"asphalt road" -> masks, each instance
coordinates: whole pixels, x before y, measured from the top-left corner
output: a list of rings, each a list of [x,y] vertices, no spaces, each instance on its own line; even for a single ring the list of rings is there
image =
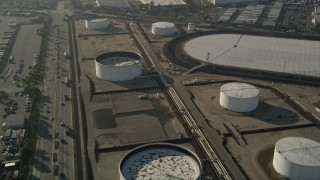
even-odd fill
[[[34,179],[52,179],[56,178],[69,179],[75,179],[74,170],[74,155],[73,138],[72,138],[66,134],[68,128],[61,125],[61,121],[73,130],[72,101],[65,99],[65,95],[71,98],[71,89],[64,84],[64,78],[69,77],[70,71],[70,61],[64,57],[64,52],[69,52],[68,31],[67,21],[63,21],[65,8],[62,3],[59,3],[57,11],[51,11],[52,19],[52,23],[53,27],[50,28],[47,57],[46,58],[46,75],[44,83],[44,100],[42,114],[44,120],[40,121],[39,132],[39,137],[36,152],[44,152],[50,155],[50,161],[45,165],[49,168],[44,167],[38,173],[34,174]],[[54,176],[54,166],[59,166],[59,171],[58,176]],[[39,164],[44,164],[43,162],[39,162],[39,158],[35,157],[35,168]],[[57,155],[57,161],[52,158],[54,153]],[[49,128],[45,131],[44,131],[46,124]],[[37,157],[42,155],[37,153]],[[46,139],[40,137],[42,137],[49,137]],[[51,116],[53,120],[50,120]]]

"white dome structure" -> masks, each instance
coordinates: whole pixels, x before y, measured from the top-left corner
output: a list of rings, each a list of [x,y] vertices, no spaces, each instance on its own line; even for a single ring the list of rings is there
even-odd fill
[[[258,107],[259,101],[259,90],[255,87],[249,84],[243,83],[235,82],[233,83],[229,83],[225,84],[221,87],[220,94],[220,105],[225,108],[232,111],[239,112],[249,112],[254,110]]]
[[[290,179],[305,180],[320,180],[320,143],[312,140],[300,137],[287,137],[281,139],[276,142],[275,146],[273,162],[273,166],[276,171],[280,174]]]
[[[100,78],[104,80],[113,81],[124,81],[133,79],[138,76],[141,75],[142,71],[142,56],[139,54],[131,52],[123,51],[114,51],[116,52],[111,52],[102,54],[97,56],[95,59],[96,75]]]
[[[201,177],[201,166],[200,161],[196,155],[190,151],[182,147],[173,144],[165,143],[156,143],[152,144],[143,145],[134,149],[125,155],[120,162],[119,166],[120,176],[120,180],[142,180],[151,179],[149,180],[158,179],[178,179],[199,180]]]
[[[188,29],[187,27],[188,31],[193,31],[197,28],[195,28],[195,24],[193,23],[188,23]]]
[[[105,29],[107,28],[109,23],[108,24],[108,20],[105,18],[103,19],[85,19],[85,25],[87,29]]]
[[[152,26],[152,34],[160,36],[167,36],[171,35],[175,33],[175,25],[173,23],[167,22],[156,22],[158,23],[153,23]]]

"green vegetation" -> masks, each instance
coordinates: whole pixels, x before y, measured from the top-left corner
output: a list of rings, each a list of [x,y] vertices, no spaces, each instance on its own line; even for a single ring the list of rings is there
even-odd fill
[[[311,28],[311,30],[316,32],[320,32],[320,24],[319,24],[315,25],[315,26]]]
[[[23,170],[20,179],[29,179],[30,175],[30,166],[33,162],[35,153],[38,131],[38,126],[41,108],[42,100],[42,93],[39,87],[42,85],[44,72],[44,57],[46,57],[47,43],[47,32],[50,21],[50,19],[47,19],[44,24],[44,28],[43,29],[41,46],[39,54],[39,66],[31,72],[23,79],[22,84],[24,93],[28,94],[32,94],[33,98],[33,105],[32,110],[30,116],[26,120],[26,135],[25,140],[21,143],[22,151],[21,149],[22,155],[22,168]]]
[[[59,166],[57,165],[55,165],[53,171],[53,173],[56,177],[59,173]]]
[[[59,141],[55,141],[54,144],[54,149],[57,149],[55,150],[59,149]]]
[[[57,153],[53,153],[53,162],[57,162]]]

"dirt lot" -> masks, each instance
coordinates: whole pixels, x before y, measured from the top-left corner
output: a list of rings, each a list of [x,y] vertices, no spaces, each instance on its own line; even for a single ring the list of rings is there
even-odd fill
[[[102,148],[114,147],[137,143],[148,142],[154,142],[160,140],[178,139],[182,137],[188,137],[182,125],[176,117],[174,111],[169,105],[162,92],[158,90],[149,90],[151,91],[137,92],[129,92],[107,95],[110,96],[111,104],[103,106],[105,109],[97,108],[92,114],[92,123],[95,129],[94,132],[96,137],[97,147]],[[147,93],[150,99],[142,100],[137,98],[140,93]],[[97,107],[93,101],[91,104],[92,110]],[[94,126],[100,124],[99,128]],[[98,115],[104,118],[97,118]],[[135,106],[131,106],[131,104],[135,104]],[[105,114],[101,113],[102,110]]]
[[[96,57],[99,54],[103,52],[118,51],[128,51],[139,52],[139,51],[128,34],[122,34],[124,33],[128,33],[128,30],[123,22],[117,22],[116,24],[110,25],[110,27],[105,30],[90,30],[86,29],[84,23],[84,19],[79,20],[75,23],[76,27],[76,31],[78,36],[77,41],[78,49],[78,53],[79,59],[88,59]],[[85,36],[83,35],[90,34],[90,36]],[[80,33],[82,36],[79,36]]]
[[[239,131],[244,131],[261,129],[286,126],[306,124],[310,124],[311,122],[307,120],[286,103],[285,101],[274,94],[271,90],[262,88],[258,88],[260,92],[260,98],[259,105],[257,109],[251,112],[245,113],[239,113],[230,111],[221,107],[219,103],[220,91],[220,87],[224,84],[218,83],[216,84],[199,86],[195,86],[189,87],[190,92],[195,96],[194,101],[195,103],[200,109],[207,119],[210,125],[216,129],[218,129],[224,135],[227,131],[223,123],[226,122],[230,122],[236,126]]]
[[[272,162],[274,150],[274,144],[280,139],[286,137],[293,136],[302,137],[314,140],[319,142],[320,133],[319,129],[315,127],[309,128],[304,128],[292,130],[278,131],[276,132],[258,133],[247,135],[244,136],[248,144],[247,146],[239,146],[233,138],[228,138],[226,146],[233,156],[244,170],[247,175],[252,179],[269,180],[270,178],[275,179],[281,179],[275,171],[272,165]]]
[[[212,128],[219,130],[221,134],[228,132],[222,123],[229,121],[233,123],[245,140],[248,145],[240,146],[232,136],[225,137],[226,147],[230,153],[241,167],[250,179],[281,179],[278,174],[273,168],[272,163],[274,148],[274,144],[280,139],[285,137],[294,136],[308,138],[319,142],[319,138],[320,133],[319,129],[308,120],[268,89],[260,88],[260,104],[257,110],[247,113],[237,113],[222,109],[219,103],[220,86],[225,83],[218,83],[225,80],[232,81],[245,82],[251,84],[261,84],[270,86],[275,88],[279,88],[292,98],[294,99],[306,109],[320,119],[320,113],[315,110],[315,105],[320,99],[319,88],[297,85],[271,82],[226,76],[198,73],[191,75],[178,77],[181,81],[187,84],[196,79],[196,82],[217,82],[210,85],[194,86],[189,86],[188,89],[191,94],[194,95],[194,102],[205,117]],[[314,127],[300,127],[293,129],[281,130],[271,130],[275,128],[289,127],[306,124]],[[247,134],[241,132],[258,129],[266,130],[266,132],[253,133]],[[298,119],[293,119],[286,115],[294,113],[297,114]]]

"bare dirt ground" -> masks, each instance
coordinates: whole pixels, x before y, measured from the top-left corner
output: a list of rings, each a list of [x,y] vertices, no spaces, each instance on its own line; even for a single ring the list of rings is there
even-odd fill
[[[260,129],[264,129],[276,127],[285,127],[294,126],[300,124],[311,124],[311,122],[305,118],[268,89],[258,88],[260,91],[260,104],[257,110],[247,113],[235,113],[221,108],[219,102],[221,82],[211,85],[188,87],[189,91],[194,95],[194,101],[200,110],[207,119],[209,124],[215,129],[219,130],[222,134],[227,132],[222,122],[232,122],[240,132],[244,130]],[[248,134],[243,135],[244,140],[248,143],[244,146],[240,146],[233,137],[225,137],[226,147],[231,154],[250,179],[259,179],[263,180],[274,179],[281,179],[278,173],[274,169],[272,165],[272,161],[274,150],[274,144],[280,139],[285,137],[294,136],[309,138],[319,142],[320,130],[316,127],[306,127],[296,129]],[[177,77],[181,82],[188,83],[195,80],[198,82],[217,82],[223,80],[229,80],[241,82],[245,82],[251,84],[261,84],[266,85],[280,89],[299,102],[305,108],[319,119],[320,113],[315,110],[315,105],[320,99],[319,88],[313,87],[290,84],[279,83],[227,76],[215,75],[211,75],[203,73],[195,74]],[[296,120],[290,119],[285,114],[297,113],[298,117]]]
[[[87,124],[95,149],[105,149],[119,147],[127,147],[129,145],[134,145],[163,141],[181,141],[187,144],[184,139],[188,139],[187,133],[183,125],[178,118],[174,110],[169,103],[167,98],[160,88],[158,83],[154,77],[139,77],[130,81],[122,82],[112,82],[104,81],[96,77],[94,59],[99,53],[114,51],[129,51],[141,53],[136,46],[128,34],[118,34],[128,32],[124,23],[118,22],[117,26],[114,25],[114,32],[99,31],[87,30],[84,27],[84,20],[76,21],[78,54],[82,78],[82,92],[86,93],[86,97],[90,97],[84,102],[85,106]],[[107,174],[110,179],[119,179],[118,165],[121,158],[127,151],[119,150],[115,150],[107,153],[96,153],[97,162],[91,162],[96,164],[98,173],[100,177],[106,177]],[[92,84],[96,87],[91,98],[90,95],[91,90],[89,85],[88,76],[92,80]],[[138,96],[145,93],[148,94],[149,99],[139,99]],[[192,150],[192,146],[188,144],[188,148]]]
[[[250,179],[259,179],[263,180],[276,179],[281,179],[274,169],[272,165],[273,156],[274,150],[274,144],[281,138],[293,136],[302,137],[314,140],[319,142],[320,130],[316,127],[311,127],[309,128],[304,128],[292,130],[279,131],[275,132],[259,133],[247,135],[244,136],[248,144],[247,146],[239,146],[233,138],[228,138],[226,146],[233,156],[244,170]]]
[[[230,122],[236,126],[239,131],[245,131],[257,129],[263,129],[268,128],[288,126],[302,124],[310,124],[310,121],[307,120],[286,103],[283,99],[281,99],[270,90],[262,88],[258,88],[260,92],[260,98],[259,105],[257,109],[251,112],[245,113],[239,113],[230,111],[221,107],[219,103],[220,97],[220,89],[223,83],[216,83],[218,84],[209,85],[193,86],[188,88],[193,95],[195,96],[194,101],[201,111],[205,116],[211,126],[219,130],[223,134],[227,132],[227,131],[223,124],[225,122]],[[293,117],[293,114],[297,115],[297,117]]]

